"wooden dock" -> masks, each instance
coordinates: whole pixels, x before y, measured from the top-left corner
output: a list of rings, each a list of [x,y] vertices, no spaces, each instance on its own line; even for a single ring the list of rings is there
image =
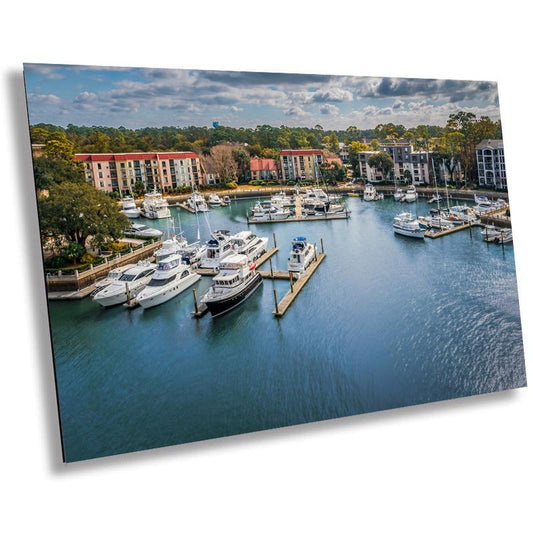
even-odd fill
[[[194,214],[195,212],[195,210],[189,207],[189,206],[184,203],[178,203],[174,204],[181,208],[189,212]]]
[[[305,272],[293,283],[291,282],[291,287],[279,303],[277,301],[277,294],[274,288],[275,308],[273,311],[274,316],[278,317],[282,317],[294,301],[305,285],[325,258],[326,254],[322,251],[309,266]],[[266,272],[270,275],[270,272]]]
[[[460,231],[461,231],[470,227],[471,229],[472,225],[468,224],[464,224],[458,225],[451,228],[443,229],[436,231],[429,230],[425,232],[425,237],[429,238],[434,239]]]

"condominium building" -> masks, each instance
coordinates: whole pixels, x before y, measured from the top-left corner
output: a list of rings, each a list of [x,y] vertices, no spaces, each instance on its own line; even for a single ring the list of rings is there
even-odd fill
[[[319,165],[323,162],[323,151],[316,149],[299,149],[297,150],[282,150],[280,153],[280,161],[281,173],[283,181],[304,179],[309,180],[316,180],[320,175]]]
[[[155,189],[165,192],[170,192],[173,188],[184,185],[188,186],[204,184],[203,173],[198,154],[191,152],[154,152],[152,153],[118,153],[96,154],[76,154],[73,158],[83,164],[86,178],[96,189],[108,192],[118,192],[123,196],[133,193],[136,182],[142,182],[147,191]]]
[[[339,143],[339,154],[340,158],[342,161],[342,163],[348,163],[349,161],[349,146],[348,146],[344,143]]]
[[[407,179],[417,184],[430,183],[430,170],[432,170],[431,152],[427,151],[415,151],[410,143],[397,142],[399,143],[384,143],[380,145],[380,150],[388,154],[393,159],[393,168],[388,179],[393,179],[402,180]],[[369,181],[381,181],[386,178],[380,170],[369,166],[368,159],[379,151],[364,151],[358,153],[360,175]]]
[[[476,156],[479,186],[492,187],[498,189],[507,189],[507,183],[504,152],[503,141],[500,139],[493,140],[489,139],[480,142],[476,147]]]
[[[277,165],[275,160],[270,158],[264,158],[254,157],[250,159],[250,176],[251,180],[278,180],[278,170]]]

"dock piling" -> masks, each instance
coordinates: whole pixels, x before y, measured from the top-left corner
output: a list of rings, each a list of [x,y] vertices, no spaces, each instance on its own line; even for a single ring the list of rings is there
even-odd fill
[[[272,279],[274,277],[273,270],[272,261],[270,257],[269,261],[270,269],[270,275]]]
[[[289,274],[290,288],[292,294],[294,292],[293,281],[293,272],[291,271],[289,271]]]
[[[193,294],[194,304],[195,314],[198,315],[199,311],[198,307],[197,296],[196,289],[193,289]]]
[[[275,306],[275,311],[276,315],[279,315],[279,310],[278,306],[277,293],[275,287],[273,290]]]
[[[314,249],[314,260],[316,263],[317,259],[316,246],[316,244],[315,242]]]
[[[324,247],[323,240],[324,239],[320,238],[321,248],[321,253],[324,254]]]
[[[273,233],[273,237],[274,247],[277,248],[276,235],[277,234]]]

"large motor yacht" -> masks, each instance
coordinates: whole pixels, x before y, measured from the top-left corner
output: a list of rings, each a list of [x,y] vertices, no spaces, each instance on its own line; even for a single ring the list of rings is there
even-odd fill
[[[187,204],[189,208],[195,211],[202,212],[208,211],[209,209],[205,200],[202,195],[195,191],[190,196],[187,201]]]
[[[170,218],[171,214],[168,203],[162,196],[162,194],[154,190],[152,193],[147,193],[143,202],[143,207],[140,213],[145,217],[151,219],[157,219]]]
[[[291,246],[291,250],[288,265],[288,271],[299,275],[305,271],[314,258],[316,253],[316,246],[308,243],[306,237],[301,237],[301,236],[293,239]]]
[[[157,266],[146,261],[139,261],[138,264],[130,268],[122,273],[119,279],[108,285],[94,295],[93,300],[102,306],[107,307],[124,303],[129,299],[136,297],[139,292],[147,285]]]
[[[249,220],[252,222],[257,221],[271,221],[287,219],[291,214],[289,210],[285,208],[276,207],[269,203],[261,202],[257,202],[255,206],[251,210],[251,216]]]
[[[214,207],[219,207],[223,204],[219,196],[215,193],[211,193],[208,198],[208,202],[209,206]]]
[[[173,298],[179,294],[199,280],[202,277],[194,271],[191,266],[182,262],[181,255],[174,254],[158,262],[156,270],[149,282],[137,296],[137,302],[144,308],[150,308],[161,304]]]
[[[236,254],[224,258],[220,263],[219,273],[213,279],[213,283],[210,289],[204,296],[201,301],[206,304],[208,309],[213,316],[218,316],[231,310],[245,301],[262,284],[262,278],[255,269],[255,264],[249,264],[246,256],[241,254]]]
[[[141,214],[140,209],[136,206],[135,201],[132,197],[127,196],[122,199],[122,208],[121,212],[129,218],[139,218]]]
[[[268,237],[258,237],[250,231],[242,231],[232,236],[231,241],[233,253],[246,255],[249,261],[254,261],[264,254],[266,250],[268,242]]]
[[[406,191],[405,197],[405,201],[409,203],[415,202],[418,198],[418,194],[414,185],[409,185]]]
[[[373,184],[369,183],[366,184],[363,194],[363,200],[366,201],[373,201],[382,200],[384,196],[383,193],[378,193],[375,188]]]
[[[96,293],[112,283],[118,280],[125,271],[135,266],[134,264],[128,264],[123,266],[110,270],[105,278],[101,279],[95,284],[95,288],[91,294],[93,297]]]
[[[201,268],[218,268],[221,259],[233,253],[230,232],[226,230],[217,230],[211,234],[211,238],[208,242],[207,240],[205,253],[201,260]]]
[[[424,239],[425,234],[424,229],[421,228],[417,217],[411,213],[405,212],[394,217],[393,226],[394,233],[405,236],[420,239]]]
[[[188,244],[187,240],[181,235],[174,235],[176,234],[170,236],[170,238],[163,241],[161,248],[154,252],[154,256],[157,262],[162,260],[171,255],[178,253],[182,248],[187,246]]]

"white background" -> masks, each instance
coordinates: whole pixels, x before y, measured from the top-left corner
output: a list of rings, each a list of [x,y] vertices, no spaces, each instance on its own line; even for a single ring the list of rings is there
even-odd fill
[[[380,413],[62,466],[42,279],[21,73],[22,61],[83,64],[226,69],[498,80],[514,221],[521,305],[527,362],[531,372],[533,285],[531,278],[531,124],[531,20],[524,2],[503,1],[387,2],[247,2],[117,2],[93,0],[89,2],[14,2],[4,8],[1,38],[2,68],[2,266],[0,311],[2,315],[2,466],[1,470],[4,531],[25,531],[48,528],[58,531],[215,531],[531,531],[532,431],[532,395],[528,389]]]

